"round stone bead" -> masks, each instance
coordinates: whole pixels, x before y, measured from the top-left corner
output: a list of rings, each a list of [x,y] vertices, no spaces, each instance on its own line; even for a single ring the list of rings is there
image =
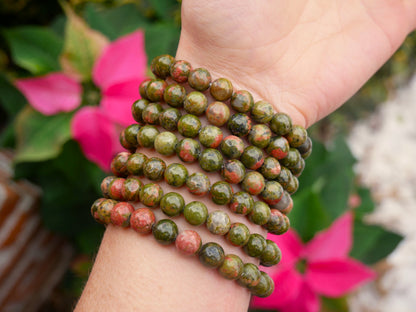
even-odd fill
[[[238,280],[237,279],[238,284],[244,287],[253,287],[257,285],[259,283],[261,275],[260,271],[256,265],[251,263],[245,263],[241,274]]]
[[[259,169],[260,172],[264,177],[265,178],[269,180],[273,180],[277,178],[281,170],[281,167],[279,162],[276,158],[272,157],[266,157],[263,164]]]
[[[292,125],[292,130],[288,133],[286,137],[291,147],[296,147],[294,148],[301,146],[306,141],[308,137],[307,132],[302,126],[297,125],[293,126]]]
[[[184,102],[184,107],[185,111],[191,114],[198,116],[203,114],[207,108],[208,104],[208,101],[206,97],[203,93],[197,91],[193,91],[186,95]]]
[[[91,207],[91,214],[95,220],[96,221],[99,223],[103,223],[99,220],[98,213],[98,209],[101,203],[102,203],[107,199],[105,198],[100,198],[96,200],[95,200]]]
[[[207,219],[208,215],[208,211],[206,206],[202,202],[196,201],[195,201],[188,203],[184,208],[183,213],[186,220],[189,224],[193,225],[198,226],[205,223]]]
[[[182,107],[186,96],[186,91],[184,87],[178,84],[170,84],[172,85],[168,85],[164,91],[164,101],[169,105],[173,107]]]
[[[218,269],[219,273],[225,278],[231,280],[235,280],[239,278],[242,272],[244,264],[243,263],[241,259],[241,258],[236,255],[232,254],[226,254],[223,262],[221,265]]]
[[[223,163],[223,159],[222,155],[218,150],[210,148],[206,148],[201,154],[199,158],[199,162],[200,166],[204,171],[211,172],[219,171],[221,168]]]
[[[164,91],[167,86],[167,84],[164,80],[158,79],[153,79],[155,80],[151,80],[146,89],[147,98],[152,102],[158,102],[163,101]]]
[[[156,241],[163,245],[169,245],[175,242],[176,238],[178,235],[178,228],[175,222],[169,219],[162,219],[153,225],[152,230],[153,236],[155,237]]]
[[[206,195],[209,192],[210,188],[210,181],[207,175],[203,173],[197,172],[188,176],[187,180],[186,181],[186,186],[189,192],[195,195],[202,196]]]
[[[179,252],[180,252],[185,255],[190,256],[198,253],[202,245],[202,241],[200,236],[196,231],[190,230],[184,230],[183,232],[179,233],[175,241],[175,245]]]
[[[252,211],[249,215],[249,220],[253,223],[259,225],[263,225],[267,223],[269,221],[270,217],[270,207],[265,203],[261,201],[256,201],[253,206],[253,210]]]
[[[153,183],[148,183],[141,188],[140,195],[140,200],[145,206],[153,208],[158,206],[162,197],[163,197],[163,191],[161,187],[157,184]]]
[[[130,204],[126,202],[119,202],[112,208],[110,219],[111,217],[111,223],[114,225],[124,227],[129,227],[130,223],[130,218],[131,214],[134,210],[134,207]]]
[[[194,115],[190,114],[186,114],[180,118],[177,125],[179,133],[186,137],[191,138],[197,136],[201,128],[201,122],[199,118]]]
[[[111,212],[113,208],[117,203],[117,201],[110,199],[105,199],[98,205],[94,214],[94,217],[99,223],[108,225],[111,221]]]
[[[264,225],[263,226],[268,232],[272,234],[279,235],[283,234],[289,230],[290,226],[290,222],[288,218],[279,211],[276,209],[271,209],[271,216],[268,222]]]
[[[146,208],[139,208],[133,212],[132,213],[130,219],[130,227],[137,232],[141,234],[150,234],[151,232],[156,219],[154,214],[150,209]]]
[[[147,88],[150,83],[153,80],[151,79],[146,79],[140,84],[139,89],[139,93],[142,99],[144,99],[148,100],[147,92]]]
[[[265,101],[261,100],[262,101],[257,101],[253,106],[251,112],[252,119],[259,123],[268,123],[272,118],[274,114],[273,107],[271,104]]]
[[[260,256],[261,265],[268,267],[278,264],[280,261],[282,256],[281,252],[276,243],[270,240],[266,239],[266,246]]]
[[[125,179],[123,178],[117,178],[110,183],[108,192],[109,196],[111,199],[120,200],[124,200],[123,195],[123,191]]]
[[[244,143],[241,138],[238,137],[233,135],[228,135],[230,136],[225,137],[220,146],[220,149],[224,156],[231,159],[239,159],[242,154],[244,150]]]
[[[221,170],[221,174],[224,180],[229,183],[234,184],[238,184],[244,179],[246,170],[244,166],[240,161],[235,159],[231,159],[224,162]]]
[[[252,234],[251,234],[247,243],[243,248],[246,254],[247,254],[252,257],[259,257],[263,252],[266,247],[266,240],[260,234],[254,233]]]
[[[199,142],[195,140],[189,138],[185,138],[180,141],[177,145],[176,149],[176,153],[181,160],[185,162],[190,163],[194,162],[198,160],[201,153],[201,147]]]
[[[165,171],[164,176],[164,180],[170,185],[176,187],[180,187],[184,185],[185,184],[188,177],[188,171],[184,165],[176,163],[173,163],[168,166]]]
[[[114,176],[108,176],[103,179],[101,184],[100,186],[102,193],[105,198],[109,198],[110,194],[109,193],[111,183],[118,177]]]
[[[310,137],[307,137],[307,138],[303,144],[297,147],[302,157],[303,158],[305,159],[309,157],[312,151],[312,141]]]
[[[281,164],[289,169],[295,167],[301,158],[301,156],[298,150],[294,148],[290,148],[287,156],[284,158],[280,160]]]
[[[208,89],[211,83],[212,78],[210,74],[207,69],[203,68],[198,68],[191,70],[188,77],[188,82],[191,87],[196,90],[200,91],[204,91]]]
[[[163,179],[165,168],[166,170],[166,163],[161,159],[156,157],[152,157],[145,162],[143,169],[144,176],[150,180],[155,181],[159,181]]]
[[[290,170],[283,166],[281,166],[281,170],[277,178],[276,177],[276,181],[278,181],[284,189],[288,189],[287,188],[290,182],[292,175],[292,174],[290,171]]]
[[[162,198],[160,202],[160,207],[163,213],[171,217],[179,215],[183,210],[185,205],[185,201],[181,195],[175,192],[171,192],[166,194],[162,197]]]
[[[127,150],[131,151],[129,152],[134,152],[137,147],[131,144],[126,140],[125,135],[125,130],[124,130],[120,132],[119,141],[121,145],[122,146]]]
[[[142,113],[144,109],[149,103],[149,101],[145,99],[138,99],[140,100],[136,100],[132,105],[132,109],[131,107],[133,117],[136,122],[141,123],[143,122],[142,115]]]
[[[127,161],[127,169],[129,174],[132,175],[139,176],[143,176],[143,169],[144,163],[148,160],[147,156],[141,153],[135,153],[130,155]]]
[[[251,292],[252,295],[263,298],[270,296],[273,293],[274,289],[274,282],[270,276],[266,273],[262,271],[260,271],[261,275],[260,276],[259,282],[256,286],[250,287],[249,288]]]
[[[140,191],[143,186],[143,184],[139,179],[132,177],[130,177],[124,181],[122,192],[122,197],[123,197],[125,201],[131,201],[135,202],[139,200]]]
[[[209,214],[206,223],[206,225],[209,231],[214,234],[219,235],[223,235],[227,234],[230,228],[231,222],[229,217],[228,214],[221,210],[217,210],[210,213]]]
[[[210,90],[211,95],[218,101],[225,101],[229,99],[232,96],[233,92],[233,87],[231,81],[225,78],[218,78],[211,83]]]
[[[177,129],[177,125],[182,115],[180,111],[178,109],[174,108],[168,108],[161,113],[159,117],[159,124],[165,129],[169,131],[173,131]]]
[[[282,159],[286,157],[289,151],[289,144],[285,137],[273,137],[270,142],[266,150],[267,153],[277,159]]]
[[[201,248],[199,252],[199,257],[200,261],[203,265],[208,267],[211,268],[216,268],[220,266],[223,262],[225,257],[223,248],[218,244],[214,242],[211,242],[204,244]]]
[[[281,199],[283,195],[283,187],[276,181],[267,181],[265,185],[265,187],[262,193],[261,192],[261,197],[264,201],[270,205],[273,205],[278,203]]]
[[[270,128],[266,125],[260,124],[258,124],[253,126],[249,134],[248,139],[251,144],[257,147],[261,148],[265,148],[269,145],[271,137],[271,132]]]
[[[254,203],[253,199],[249,193],[241,191],[235,193],[232,198],[229,205],[230,208],[234,213],[246,215],[250,213],[252,211]]]
[[[249,169],[256,170],[262,166],[264,162],[264,155],[262,150],[257,147],[253,146],[249,146],[244,149],[244,151],[240,158],[241,162],[245,165],[245,167]]]
[[[260,173],[255,171],[251,171],[246,174],[242,182],[241,186],[244,191],[252,195],[257,195],[261,193],[265,187],[265,183],[266,183],[264,178]]]
[[[287,191],[284,191],[282,198],[277,204],[272,206],[273,209],[277,209],[278,210],[282,213],[286,215],[289,214],[293,207],[293,201],[290,195]]]
[[[241,113],[238,113],[231,116],[228,121],[227,126],[233,135],[240,137],[243,137],[249,134],[250,131],[252,126],[252,122],[250,118],[245,114]]]
[[[293,194],[297,191],[299,186],[299,182],[297,178],[293,175],[291,175],[290,178],[289,182],[285,189],[288,193],[292,195]]]
[[[202,145],[209,148],[217,148],[221,143],[223,138],[223,134],[222,130],[215,126],[209,125],[207,125],[202,128],[199,133],[199,140]]]
[[[162,132],[157,135],[154,142],[154,147],[157,152],[162,155],[169,156],[175,154],[176,148],[177,143],[178,145],[178,140],[176,136],[176,135],[171,132]]]
[[[205,113],[208,120],[210,124],[217,126],[223,126],[229,120],[230,116],[230,111],[228,107],[225,103],[221,102],[214,102],[210,104],[209,105]]]
[[[139,145],[146,148],[153,148],[154,146],[154,142],[156,137],[159,133],[159,130],[155,127],[156,126],[146,125],[139,130],[137,137]]]
[[[175,60],[172,56],[165,54],[166,55],[161,55],[154,58],[151,63],[150,68],[153,74],[158,77],[162,79],[163,79],[167,78],[170,74],[170,68],[172,64],[173,64]]]
[[[252,96],[250,92],[243,90],[238,90],[240,91],[235,91],[232,96],[230,102],[231,105],[234,110],[240,113],[243,113],[250,112],[254,104],[254,101]]]
[[[189,74],[192,69],[191,65],[189,62],[182,60],[177,60],[173,62],[173,63],[170,67],[170,74],[173,80],[174,80],[179,83],[183,83],[187,81],[188,79]]]
[[[281,136],[288,134],[291,131],[292,127],[292,121],[290,117],[287,114],[278,112],[280,113],[278,113],[274,114],[269,124],[270,128],[276,135]]]
[[[142,117],[143,121],[144,122],[148,124],[158,124],[159,122],[159,117],[163,110],[162,106],[158,103],[150,103],[143,109],[142,113]]]
[[[301,157],[295,165],[296,166],[291,167],[290,170],[295,177],[299,177],[302,173],[305,168],[305,162],[304,158]]]
[[[224,205],[229,203],[230,202],[233,195],[233,190],[231,186],[228,182],[222,181],[217,181],[211,186],[210,190],[210,194],[213,202],[219,205]]]
[[[250,236],[250,232],[248,228],[245,224],[241,223],[234,223],[232,224],[231,224],[229,232],[228,232],[226,237],[227,239],[232,245],[237,246],[244,246],[248,241]]]
[[[137,139],[137,135],[140,128],[140,125],[136,124],[132,124],[124,129],[124,134],[125,138],[130,145],[133,146],[137,147],[138,144]]]
[[[132,153],[126,152],[119,152],[113,159],[111,163],[111,170],[114,175],[122,177],[128,175],[127,164],[128,159],[131,154]]]

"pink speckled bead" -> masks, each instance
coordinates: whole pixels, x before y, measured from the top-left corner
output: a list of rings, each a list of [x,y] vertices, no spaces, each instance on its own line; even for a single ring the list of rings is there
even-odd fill
[[[154,213],[148,208],[139,208],[131,214],[130,221],[130,227],[137,232],[141,234],[150,234],[152,231],[152,227],[156,220],[155,217]]]
[[[196,231],[190,230],[185,230],[179,234],[176,239],[175,244],[176,248],[183,254],[188,255],[192,255],[196,254],[199,250],[202,244],[202,241],[200,236]]]
[[[112,224],[118,226],[127,227],[130,225],[130,221],[129,223],[131,213],[134,211],[134,207],[130,204],[126,202],[118,202],[113,208],[111,212],[111,222]]]

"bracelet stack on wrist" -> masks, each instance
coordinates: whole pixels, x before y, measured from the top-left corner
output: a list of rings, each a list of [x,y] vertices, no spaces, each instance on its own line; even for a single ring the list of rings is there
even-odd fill
[[[231,81],[225,78],[219,78],[213,81],[209,72],[203,68],[193,69],[188,62],[175,59],[168,55],[162,55],[152,60],[151,69],[156,78],[144,81],[139,87],[140,99],[132,104],[132,115],[137,123],[127,127],[120,133],[120,143],[129,152],[121,152],[114,157],[111,166],[114,176],[108,176],[102,182],[101,187],[104,198],[99,199],[92,204],[91,212],[97,222],[131,228],[141,234],[153,234],[156,240],[163,245],[174,244],[181,253],[188,255],[197,255],[204,266],[218,269],[222,276],[236,281],[257,296],[266,297],[274,291],[274,281],[253,263],[244,263],[236,254],[226,254],[219,244],[212,242],[204,243],[196,230],[179,230],[173,219],[182,215],[191,227],[204,226],[213,234],[224,236],[230,245],[242,248],[248,256],[258,258],[261,265],[268,266],[276,265],[282,256],[276,244],[257,233],[251,233],[245,224],[231,221],[229,214],[222,208],[209,212],[205,204],[197,200],[186,203],[182,195],[176,192],[165,193],[157,182],[163,180],[170,186],[178,189],[185,186],[193,196],[209,196],[215,205],[226,206],[234,213],[247,216],[248,222],[265,229],[270,233],[278,235],[285,233],[290,225],[287,215],[293,207],[291,195],[295,193],[299,185],[298,179],[305,166],[305,160],[312,152],[312,143],[304,127],[293,125],[289,115],[281,112],[275,113],[272,104],[262,100],[255,102],[250,92],[243,90],[234,91]],[[204,172],[218,172],[221,180],[211,184],[209,177],[203,172],[189,173],[186,164],[196,162]],[[180,162],[173,162],[168,165],[160,157],[148,157],[145,153],[145,148],[153,149],[162,156],[176,155]],[[159,206],[167,218],[156,220],[153,210]],[[146,207],[136,208],[130,203],[140,203]],[[215,100],[209,104],[207,96],[208,92]],[[243,189],[234,193],[233,184]],[[146,178],[151,183],[144,183],[140,178]],[[209,124],[203,125],[205,119]],[[204,114],[204,120],[199,119]]]

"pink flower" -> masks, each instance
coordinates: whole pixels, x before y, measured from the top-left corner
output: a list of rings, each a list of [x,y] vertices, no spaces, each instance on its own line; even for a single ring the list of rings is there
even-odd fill
[[[282,252],[282,262],[275,267],[263,268],[275,281],[276,288],[273,294],[266,298],[254,298],[252,304],[255,308],[278,309],[282,312],[316,312],[320,310],[320,303],[318,295],[323,295],[329,297],[338,297],[343,295],[367,281],[375,278],[375,273],[361,263],[348,257],[349,252],[352,246],[352,213],[346,213],[332,224],[330,228],[318,234],[304,246],[296,233],[291,230],[281,236],[274,236],[269,238],[277,243]]]
[[[72,137],[78,141],[86,157],[100,166],[103,170],[108,170],[112,157],[123,148],[119,144],[119,134],[120,129],[134,122],[131,113],[131,104],[139,98],[138,86],[145,78],[147,59],[144,48],[144,36],[142,31],[136,31],[113,42],[104,48],[100,56],[95,62],[92,74],[92,79],[95,85],[99,87],[101,92],[101,101],[98,106],[84,106],[76,112],[71,123],[71,129]],[[51,73],[41,77],[17,80],[16,85],[26,97],[33,108],[46,115],[52,115],[61,112],[69,112],[81,105],[82,86],[75,78],[63,73]]]

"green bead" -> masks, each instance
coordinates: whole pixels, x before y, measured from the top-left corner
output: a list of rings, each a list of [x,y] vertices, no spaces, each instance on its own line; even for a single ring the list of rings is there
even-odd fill
[[[177,143],[178,145],[178,140],[176,136],[176,135],[171,132],[162,132],[157,135],[154,142],[154,147],[157,152],[162,155],[169,156],[175,154],[176,148]]]
[[[122,193],[122,197],[123,197],[125,201],[133,201],[135,202],[139,200],[140,191],[143,186],[143,183],[139,179],[132,177],[125,179],[123,186]]]
[[[276,177],[276,181],[280,183],[284,189],[288,189],[287,188],[291,180],[292,174],[290,171],[290,170],[283,166],[281,166],[281,170],[277,178]]]
[[[91,214],[95,220],[96,221],[99,223],[101,223],[100,219],[98,218],[98,214],[97,212],[100,204],[106,200],[106,198],[100,198],[96,200],[95,200],[91,207]]]
[[[203,173],[198,172],[192,174],[187,178],[186,182],[186,186],[189,192],[195,195],[199,196],[203,196],[209,192],[210,186],[210,181],[207,175]]]
[[[119,152],[113,159],[111,163],[111,170],[113,174],[120,177],[124,177],[128,175],[127,164],[128,158],[130,157],[131,153],[127,152]]]
[[[300,157],[300,158],[296,164],[294,165],[296,166],[291,167],[290,170],[295,177],[299,177],[302,173],[305,167],[305,162],[304,158]]]
[[[234,223],[232,224],[231,224],[229,232],[228,232],[226,237],[227,239],[232,245],[237,246],[244,246],[248,241],[250,236],[250,232],[248,228],[245,224],[241,223]]]
[[[246,174],[241,184],[242,189],[246,192],[252,195],[257,195],[261,193],[265,187],[265,180],[263,176],[258,172],[254,171],[251,171]]]
[[[273,293],[274,289],[274,282],[270,276],[266,273],[262,271],[259,272],[261,273],[259,282],[256,286],[250,287],[249,288],[251,292],[252,295],[263,298],[270,296]]]
[[[233,87],[231,81],[225,78],[219,78],[215,80],[211,84],[210,88],[210,92],[213,97],[218,101],[225,101],[229,99],[232,96],[233,92]]]
[[[297,125],[295,125],[287,135],[286,137],[291,147],[298,147],[305,143],[308,137],[308,135],[306,129],[301,126]]]
[[[301,156],[298,150],[294,148],[290,148],[288,154],[285,158],[281,159],[280,162],[281,164],[289,169],[290,169],[296,166],[296,165],[299,161],[301,158]]]
[[[131,107],[133,117],[136,122],[141,123],[143,122],[142,113],[145,107],[150,103],[148,100],[144,99],[139,99],[132,104],[132,109]]]
[[[271,216],[268,222],[264,225],[263,226],[268,232],[272,234],[279,235],[283,234],[288,231],[290,227],[290,223],[289,219],[278,210],[276,209],[271,209]]]
[[[172,64],[173,64],[175,60],[172,56],[165,54],[166,55],[161,55],[154,58],[151,63],[150,68],[153,74],[158,77],[162,79],[164,79],[170,76],[170,68]]]
[[[200,91],[204,91],[208,89],[210,85],[211,81],[211,76],[209,72],[204,68],[198,68],[191,70],[188,77],[188,82],[191,87],[196,90]]]
[[[269,145],[271,137],[271,132],[270,128],[266,125],[260,124],[258,124],[253,126],[249,134],[248,139],[251,144],[257,147],[261,148],[265,148]]]
[[[140,146],[148,148],[153,148],[156,137],[159,133],[159,131],[155,126],[147,125],[140,129],[137,135],[137,139]]]
[[[206,206],[202,202],[196,201],[195,201],[188,203],[184,208],[183,213],[186,220],[189,224],[197,226],[204,224],[206,222],[208,215],[208,211]]]
[[[285,158],[287,155],[289,151],[289,144],[285,137],[273,137],[270,142],[266,150],[266,151],[269,155],[274,157],[279,160]]]
[[[251,263],[248,263],[244,264],[242,272],[239,279],[237,280],[238,284],[244,287],[253,287],[257,285],[259,283],[261,275],[260,271],[256,265]]]
[[[293,175],[291,175],[290,178],[289,182],[286,188],[285,189],[288,193],[292,195],[293,194],[297,191],[299,186],[299,182],[297,178]]]
[[[230,184],[224,181],[217,181],[211,186],[210,190],[210,194],[213,202],[219,205],[224,205],[229,203],[230,202],[233,195],[233,190]]]
[[[176,149],[176,153],[181,160],[189,163],[194,162],[198,160],[201,153],[201,147],[199,142],[195,140],[189,138],[185,138],[180,141],[177,145]]]
[[[201,123],[200,119],[196,116],[191,114],[186,114],[180,118],[177,125],[179,133],[186,137],[191,138],[197,136],[201,128]]]
[[[272,157],[266,157],[263,164],[259,169],[260,172],[264,177],[265,178],[269,180],[273,180],[277,178],[281,170],[281,167],[279,162],[276,158]]]
[[[220,146],[220,149],[224,156],[231,159],[239,159],[242,154],[244,150],[244,143],[241,138],[238,137],[233,135],[232,135],[225,137]]]
[[[125,139],[127,140],[128,144],[129,142],[132,146],[136,146],[138,145],[137,138],[138,131],[140,130],[141,126],[137,124],[133,124],[129,126],[124,130]]]
[[[126,149],[132,152],[136,151],[137,145],[135,146],[131,144],[126,140],[125,135],[125,130],[122,130],[119,137],[119,141],[121,145],[122,146]]]
[[[163,101],[163,97],[165,88],[167,87],[167,83],[163,80],[159,79],[153,79],[155,80],[151,80],[146,89],[147,98],[152,102],[158,102]]]
[[[186,182],[186,180],[188,177],[188,171],[184,165],[176,163],[173,163],[168,166],[165,171],[164,176],[165,181],[170,185],[175,187],[179,187],[183,186]]]
[[[226,182],[233,184],[238,184],[244,179],[246,170],[244,166],[239,160],[232,159],[224,162],[224,163],[221,170],[221,175]]]
[[[270,217],[270,207],[265,203],[261,201],[256,201],[254,204],[252,212],[249,214],[249,218],[252,223],[259,225],[263,225],[267,223],[269,221]]]
[[[209,243],[204,244],[201,248],[199,252],[199,258],[201,263],[205,266],[212,268],[216,268],[220,266],[223,262],[225,257],[223,248],[218,244],[213,242],[209,242]]]
[[[185,99],[186,97],[186,91],[184,87],[178,84],[172,84],[168,86],[167,86],[164,92],[164,101],[169,105],[173,107],[182,107]]]
[[[140,195],[140,200],[145,206],[153,208],[158,206],[162,197],[163,197],[163,191],[161,187],[157,184],[153,183],[148,183],[141,188]]]
[[[310,137],[307,137],[307,138],[303,144],[297,147],[302,157],[303,158],[305,159],[309,157],[312,151],[312,141]]]
[[[181,195],[175,192],[172,192],[165,194],[162,198],[160,202],[160,207],[161,209],[166,215],[171,217],[179,215],[183,210],[185,205],[185,201]]]
[[[147,88],[150,83],[153,80],[149,79],[145,79],[140,85],[139,88],[139,92],[142,99],[144,99],[148,100],[147,93]]]
[[[117,179],[117,176],[106,176],[102,181],[100,187],[102,193],[105,198],[109,198],[110,197],[109,190],[110,185],[113,181]]]
[[[178,235],[178,228],[175,222],[169,219],[162,219],[153,225],[152,230],[153,236],[155,237],[156,241],[163,245],[169,245],[173,243]]]
[[[148,124],[158,124],[159,122],[159,117],[163,110],[162,106],[158,103],[150,103],[143,109],[142,113],[142,117],[143,121],[144,122]]]
[[[276,243],[270,240],[266,239],[266,246],[260,256],[261,265],[268,267],[278,264],[280,261],[282,256],[281,252]]]
[[[217,150],[215,149],[209,148],[204,150],[201,154],[199,158],[199,162],[200,166],[204,171],[211,172],[219,171],[221,168],[223,162],[223,158],[221,153]]]
[[[178,109],[174,108],[168,108],[161,113],[159,117],[159,124],[165,129],[169,131],[173,131],[177,129],[177,125],[182,115],[180,111]]]
[[[214,234],[219,235],[223,235],[227,234],[230,228],[231,222],[229,217],[228,214],[221,210],[217,210],[210,213],[209,214],[206,223],[206,225],[209,231]]]
[[[206,97],[203,93],[197,91],[193,91],[186,95],[184,102],[184,107],[185,111],[189,113],[197,116],[202,115],[205,111],[208,105],[208,101]]]
[[[241,191],[234,194],[229,205],[230,208],[234,213],[246,215],[250,213],[252,211],[254,203],[253,199],[250,194],[249,194],[245,192]]]
[[[223,137],[223,133],[221,129],[215,126],[209,125],[207,125],[202,128],[199,133],[199,140],[202,145],[209,148],[216,148],[221,144]]]
[[[254,104],[254,101],[252,96],[250,92],[244,90],[241,90],[234,92],[231,98],[230,103],[233,109],[237,111],[238,112],[243,113],[250,112]]]
[[[274,114],[273,106],[269,103],[265,101],[257,101],[253,106],[251,111],[251,115],[254,121],[258,122],[259,123],[268,123],[272,118]]]
[[[236,255],[232,254],[226,254],[223,262],[221,265],[218,269],[219,273],[225,278],[231,280],[235,280],[239,278],[242,272],[244,264],[243,263],[241,259],[241,258]]]
[[[161,159],[156,157],[152,157],[146,161],[143,167],[143,170],[144,176],[150,180],[155,181],[159,181],[163,179],[165,168],[166,170],[166,163]]]
[[[174,80],[179,83],[183,83],[187,81],[188,79],[189,74],[192,69],[191,65],[189,62],[182,60],[176,60],[170,67],[170,74],[173,80]]]
[[[283,113],[275,113],[273,117],[270,122],[270,128],[273,132],[279,136],[282,136],[287,134],[291,131],[292,127],[292,121],[290,117],[287,114]]]
[[[250,131],[252,126],[252,122],[250,118],[245,114],[241,113],[237,113],[237,114],[232,115],[228,121],[227,126],[233,135],[240,137],[243,137],[249,134]]]
[[[264,155],[262,150],[257,147],[253,146],[249,146],[244,149],[244,151],[240,158],[241,162],[245,165],[245,167],[249,169],[256,170],[262,166],[264,162]]]
[[[261,192],[261,197],[264,201],[270,205],[273,205],[278,203],[281,199],[283,195],[283,188],[279,182],[275,181],[267,181],[265,185],[265,187],[262,193]]]
[[[263,252],[266,247],[266,240],[260,234],[254,233],[252,234],[251,234],[247,243],[244,247],[243,250],[244,248],[245,253],[252,257],[259,257]]]
[[[230,112],[229,108],[225,103],[216,101],[208,105],[208,106],[205,113],[208,120],[210,124],[217,126],[223,126],[229,120],[230,116]]]
[[[293,201],[290,195],[290,194],[286,191],[285,190],[281,200],[276,204],[272,206],[273,209],[277,209],[278,210],[282,213],[286,215],[292,210],[293,206]]]
[[[97,204],[96,202],[95,209],[93,206],[95,220],[102,224],[109,224],[111,221],[111,212],[113,208],[117,203],[117,201],[110,199],[106,199]]]

